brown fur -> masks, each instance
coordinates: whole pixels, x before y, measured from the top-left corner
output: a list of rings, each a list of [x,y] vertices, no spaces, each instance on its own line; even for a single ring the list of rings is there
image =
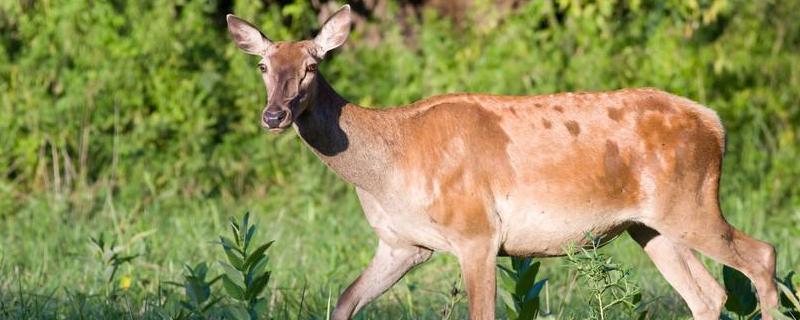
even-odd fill
[[[433,202],[427,212],[435,222],[465,237],[484,236],[492,232],[488,217],[487,203],[480,198],[469,195],[489,191],[482,190],[488,181],[472,178],[488,175],[495,171],[510,173],[510,167],[504,150],[509,138],[499,125],[499,117],[475,104],[457,104],[445,102],[431,105],[424,110],[414,114],[405,121],[400,123],[399,135],[403,137],[404,147],[397,148],[394,152],[395,161],[411,172],[416,172],[426,178],[425,191],[433,193],[442,193]],[[491,169],[485,168],[476,156],[453,166],[441,167],[449,158],[470,155],[483,155],[483,161],[493,161],[498,166]],[[441,180],[438,192],[434,186],[435,180]],[[445,126],[441,126],[441,119],[450,119]]]

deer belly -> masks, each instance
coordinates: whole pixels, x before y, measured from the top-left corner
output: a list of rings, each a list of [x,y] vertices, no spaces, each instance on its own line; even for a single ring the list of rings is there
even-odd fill
[[[581,209],[568,210],[527,206],[524,210],[503,214],[503,238],[501,246],[501,253],[512,256],[530,256],[535,257],[558,256],[564,255],[571,248],[576,248],[587,245],[592,241],[592,237],[602,243],[609,241],[626,229],[631,224],[628,218],[634,210],[630,209],[609,211],[605,210],[592,211]]]

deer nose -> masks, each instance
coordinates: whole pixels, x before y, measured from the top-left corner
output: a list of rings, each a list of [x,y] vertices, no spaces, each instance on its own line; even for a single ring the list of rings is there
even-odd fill
[[[268,127],[273,128],[278,127],[286,117],[287,113],[288,112],[281,110],[277,111],[265,111],[262,117],[263,122],[267,124]]]

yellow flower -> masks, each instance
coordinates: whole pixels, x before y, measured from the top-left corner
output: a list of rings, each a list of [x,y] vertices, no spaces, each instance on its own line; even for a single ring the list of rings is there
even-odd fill
[[[120,284],[119,284],[122,289],[127,289],[131,286],[132,282],[132,280],[131,276],[125,275],[127,276],[122,276],[120,279]]]

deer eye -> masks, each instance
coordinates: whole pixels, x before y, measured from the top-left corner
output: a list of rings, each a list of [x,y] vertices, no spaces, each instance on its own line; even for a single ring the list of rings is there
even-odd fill
[[[317,69],[317,64],[308,64],[306,67],[306,71],[309,72],[315,72]]]
[[[268,70],[267,69],[266,65],[262,64],[259,64],[258,66],[260,71],[263,73],[264,73]]]

